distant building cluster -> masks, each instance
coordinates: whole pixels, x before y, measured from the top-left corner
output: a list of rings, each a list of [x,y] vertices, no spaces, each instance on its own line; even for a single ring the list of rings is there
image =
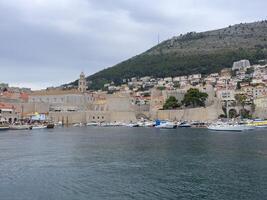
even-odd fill
[[[202,113],[192,111],[193,114],[186,114],[181,112],[186,108],[182,107],[171,114],[163,110],[163,106],[167,99],[172,96],[176,98],[180,104],[183,100],[185,95],[190,88],[196,88],[200,91],[209,94],[204,105],[210,109],[208,113],[215,113],[212,117],[218,117],[227,101],[231,109],[239,110],[241,107],[238,102],[237,95],[243,95],[245,99],[241,106],[254,113],[255,117],[267,118],[267,65],[251,65],[248,60],[242,60],[233,63],[232,68],[226,68],[217,73],[212,73],[207,75],[199,74],[194,74],[186,76],[166,77],[156,78],[148,76],[142,77],[133,77],[128,79],[124,79],[122,85],[116,85],[112,82],[104,85],[104,89],[100,91],[90,91],[87,83],[85,74],[81,72],[78,82],[78,86],[68,86],[37,91],[32,91],[27,88],[13,88],[4,83],[0,84],[0,116],[5,118],[12,122],[33,115],[33,113],[39,113],[56,122],[61,122],[67,124],[75,123],[104,122],[132,122],[137,120],[137,118],[147,118],[154,119],[161,118],[166,119],[170,118],[174,119],[189,118],[204,118]]]

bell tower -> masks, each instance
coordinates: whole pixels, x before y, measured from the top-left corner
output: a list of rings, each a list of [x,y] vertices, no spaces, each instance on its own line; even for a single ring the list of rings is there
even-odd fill
[[[86,92],[87,87],[87,83],[84,72],[83,71],[80,75],[80,78],[78,84],[78,89],[79,91],[84,93],[85,92]]]

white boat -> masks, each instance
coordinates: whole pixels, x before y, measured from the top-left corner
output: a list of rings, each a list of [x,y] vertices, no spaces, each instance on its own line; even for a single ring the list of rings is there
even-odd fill
[[[176,124],[172,122],[161,122],[160,124],[155,126],[155,128],[164,129],[173,129],[177,128],[177,124]]]
[[[0,131],[4,130],[8,130],[9,128],[9,126],[4,126],[0,125]]]
[[[83,125],[83,123],[77,123],[72,126],[74,127],[82,127]]]
[[[26,123],[26,125],[20,124],[14,124],[9,126],[10,130],[27,130],[32,129],[32,126],[31,125],[27,125]]]
[[[212,124],[207,127],[209,129],[207,130],[218,131],[238,131],[238,132],[251,130],[255,129],[255,126],[251,126],[249,123],[245,123],[239,124],[235,122],[220,122],[219,120],[219,122]],[[228,104],[228,100],[226,100],[226,114],[228,120],[229,118],[229,113]],[[228,80],[226,80],[225,83],[226,91],[228,91]]]
[[[127,126],[125,127],[138,127],[140,126],[136,123],[130,123],[125,125]]]
[[[148,121],[144,123],[144,127],[154,127],[156,124],[157,123],[153,122]]]
[[[226,123],[222,123],[220,124],[213,124],[209,126],[208,127],[209,130],[216,131],[236,131],[238,132],[251,130],[255,129],[255,127],[246,125],[247,124],[232,124]]]
[[[32,128],[34,130],[40,129],[44,129],[48,127],[44,125],[33,125]]]
[[[191,127],[191,123],[190,125],[189,123],[185,121],[185,122],[180,123],[178,126],[180,128],[190,128]]]
[[[94,122],[90,122],[85,125],[89,126],[99,126],[99,123]]]

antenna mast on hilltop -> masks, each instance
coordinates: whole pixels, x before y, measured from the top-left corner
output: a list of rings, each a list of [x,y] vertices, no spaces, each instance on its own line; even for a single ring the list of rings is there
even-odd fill
[[[160,36],[158,32],[158,46],[160,43]]]

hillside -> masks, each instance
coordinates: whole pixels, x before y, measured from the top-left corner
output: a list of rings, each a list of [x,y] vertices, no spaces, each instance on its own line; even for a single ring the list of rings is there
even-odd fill
[[[254,64],[258,62],[258,60],[267,58],[267,21],[263,21],[259,22],[240,24],[217,30],[198,33],[193,32],[178,36],[165,41],[143,53],[130,59],[118,64],[113,67],[103,70],[86,78],[91,82],[90,87],[92,89],[97,89],[102,87],[104,83],[112,81],[119,84],[124,78],[148,76],[160,77],[186,75],[194,73],[201,73],[205,74],[219,71],[221,69],[227,67],[231,67],[233,62],[242,59],[249,59]]]

